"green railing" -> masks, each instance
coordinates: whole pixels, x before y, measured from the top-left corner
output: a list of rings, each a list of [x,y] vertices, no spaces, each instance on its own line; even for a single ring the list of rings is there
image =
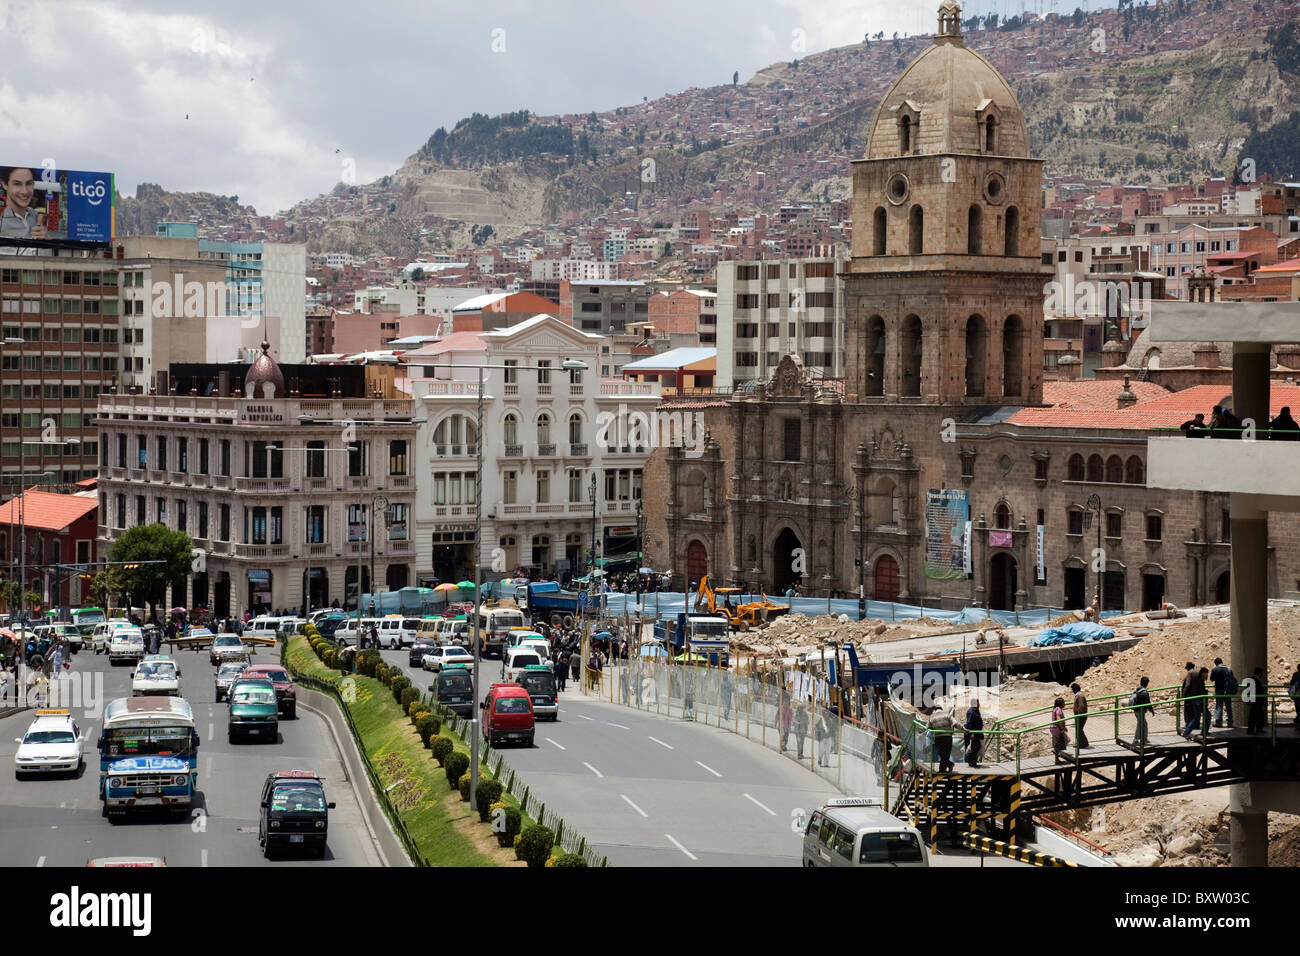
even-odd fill
[[[1203,428],[1185,431],[1179,427],[1164,426],[1154,427],[1150,431],[1184,434],[1188,437],[1240,440],[1243,434],[1251,430],[1244,427],[1230,428],[1219,427],[1211,428],[1207,423]],[[1257,426],[1253,431],[1256,440],[1300,441],[1300,430],[1284,429],[1272,429]]]
[[[979,761],[981,765],[1006,763],[1014,759],[1016,777],[1021,776],[1026,741],[1031,734],[1050,734],[1053,725],[1062,724],[1071,735],[1071,744],[1066,752],[1073,751],[1073,760],[1078,762],[1082,749],[1075,728],[1080,717],[1087,716],[1089,726],[1097,727],[1103,722],[1097,718],[1110,718],[1116,744],[1125,741],[1120,732],[1121,716],[1127,714],[1132,717],[1134,733],[1126,736],[1131,742],[1127,744],[1141,756],[1151,749],[1149,720],[1158,712],[1172,707],[1178,733],[1188,721],[1189,705],[1204,707],[1203,716],[1196,732],[1189,739],[1207,747],[1211,740],[1209,730],[1215,702],[1222,700],[1227,708],[1240,703],[1248,724],[1250,707],[1259,705],[1261,700],[1248,700],[1243,690],[1231,695],[1206,694],[1183,698],[1177,695],[1181,687],[1147,689],[1152,701],[1148,704],[1136,706],[1120,702],[1130,700],[1133,692],[1090,699],[1087,715],[1067,713],[1064,717],[1012,730],[1009,725],[1052,711],[1054,707],[1048,706],[996,721],[992,729],[970,732],[971,736],[982,740]],[[1271,743],[1276,744],[1280,721],[1279,704],[1295,703],[1300,713],[1300,701],[1285,692],[1274,692],[1280,685],[1269,685],[1262,702],[1267,709],[1267,732]],[[904,739],[931,741],[930,734],[945,733],[931,730],[925,720],[913,715],[909,734]],[[927,754],[911,753],[912,759],[935,771],[938,764]],[[964,735],[966,731],[959,727],[949,733],[953,736]],[[1135,730],[1141,725],[1145,731],[1140,739]],[[1174,691],[1172,696],[1161,698],[1159,694]],[[901,759],[904,748],[900,748],[895,759]]]

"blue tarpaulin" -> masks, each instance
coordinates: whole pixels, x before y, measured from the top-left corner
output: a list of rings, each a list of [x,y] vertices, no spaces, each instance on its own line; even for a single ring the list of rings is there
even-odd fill
[[[1113,628],[1090,622],[1076,622],[1057,627],[1044,629],[1037,637],[1028,643],[1032,646],[1047,646],[1088,642],[1113,638],[1116,633]]]

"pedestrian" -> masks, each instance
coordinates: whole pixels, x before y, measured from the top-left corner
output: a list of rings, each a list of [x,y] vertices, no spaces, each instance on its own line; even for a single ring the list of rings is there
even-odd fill
[[[1289,405],[1281,408],[1280,414],[1267,424],[1270,431],[1269,438],[1273,440],[1300,440],[1300,427],[1292,417]]]
[[[1143,675],[1129,702],[1130,706],[1134,708],[1136,720],[1136,729],[1133,743],[1141,748],[1148,740],[1146,711],[1151,707],[1151,702],[1148,688],[1149,684],[1149,677]]]
[[[1234,439],[1240,439],[1242,436],[1242,423],[1240,418],[1233,413],[1231,409],[1225,406],[1221,409],[1220,422],[1220,426],[1224,431],[1220,437]]]
[[[576,682],[580,680],[581,674],[582,661],[580,651],[574,648],[569,655],[570,671],[570,678]]]
[[[60,640],[55,646],[51,655],[51,672],[56,675],[61,672],[64,663],[63,642]]]
[[[816,742],[817,760],[819,767],[830,767],[831,742],[834,737],[826,711],[819,708],[816,713],[814,728],[814,737]]]
[[[721,694],[724,711],[723,716],[723,720],[729,720],[730,716],[733,692],[733,684],[729,671],[723,671],[721,682]]]
[[[622,703],[626,706],[629,702],[629,688],[627,667],[619,668],[620,691]]]
[[[978,768],[978,761],[982,747],[982,741],[983,721],[978,698],[973,698],[966,713],[964,727],[964,745],[966,752],[966,761],[969,767]]]
[[[1216,657],[1214,662],[1215,666],[1210,672],[1210,680],[1214,687],[1215,696],[1214,727],[1224,727],[1223,715],[1226,709],[1227,728],[1232,729],[1234,724],[1232,701],[1238,689],[1238,683],[1230,667],[1224,664],[1221,658]]]
[[[793,721],[793,713],[789,698],[782,692],[778,713],[778,729],[780,737],[780,746],[781,754],[785,752],[790,731]]]
[[[1054,758],[1059,762],[1068,762],[1070,758],[1066,752],[1070,743],[1070,738],[1065,725],[1064,699],[1058,696],[1054,702],[1051,717],[1050,733],[1052,741]]]
[[[803,757],[804,739],[809,727],[809,717],[806,703],[800,700],[796,705],[793,716],[797,753],[797,759],[801,761]]]
[[[1292,675],[1289,681],[1288,688],[1288,694],[1296,710],[1296,718],[1292,725],[1300,729],[1300,665],[1297,665],[1296,671]]]
[[[554,669],[558,689],[561,693],[565,690],[569,671],[569,659],[567,654],[560,650],[555,660]]]
[[[1081,690],[1080,686],[1077,682],[1071,684],[1071,690],[1074,694],[1073,703],[1073,709],[1077,740],[1079,748],[1088,748],[1090,745],[1084,731],[1084,727],[1087,721],[1088,707],[1088,700]]]
[[[1264,668],[1256,667],[1253,672],[1253,676],[1247,679],[1247,686],[1243,691],[1243,700],[1248,701],[1247,708],[1248,727],[1246,732],[1251,735],[1263,733],[1267,715],[1267,683]]]
[[[933,736],[939,764],[939,772],[944,773],[952,771],[955,766],[951,759],[953,740],[953,734],[956,725],[952,712],[941,707],[937,707],[929,717],[927,725]]]
[[[694,720],[695,676],[694,671],[690,665],[686,666],[684,676],[684,713],[682,717]]]
[[[1183,422],[1179,427],[1184,433],[1186,437],[1193,438],[1205,438],[1207,429],[1204,419],[1204,413],[1197,413],[1193,419]]]
[[[1188,689],[1186,706],[1189,714],[1187,723],[1181,732],[1182,736],[1190,740],[1192,732],[1198,729],[1202,730],[1202,735],[1208,731],[1208,722],[1209,710],[1206,684],[1209,672],[1208,668],[1202,667],[1192,675]]]

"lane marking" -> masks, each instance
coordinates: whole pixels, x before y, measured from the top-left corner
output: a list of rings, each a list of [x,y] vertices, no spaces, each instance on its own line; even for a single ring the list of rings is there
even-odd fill
[[[597,777],[603,779],[604,775],[597,769],[589,763],[584,762],[584,766],[591,770]]]
[[[38,858],[36,865],[38,867],[44,867],[45,862],[47,857],[43,855]]]
[[[668,840],[670,841],[690,859],[694,861],[698,861],[698,858],[688,850],[670,834],[665,834]]]
[[[214,723],[210,721],[208,728],[207,735],[209,739],[213,738],[215,736]]]
[[[615,727],[619,729],[630,730],[630,727],[616,723],[612,722],[607,722],[608,725]]]
[[[566,747],[560,744],[554,740],[548,737],[546,740],[551,743],[559,749],[563,751],[568,749]]]
[[[60,805],[60,809],[66,809],[67,803],[66,801],[61,801]]]
[[[649,736],[648,740],[649,739],[666,748],[671,750],[675,749],[674,746],[667,743],[653,736]]]
[[[577,715],[581,719],[585,719],[590,721],[594,721],[594,718],[584,715],[581,714]]]
[[[719,773],[715,770],[700,761],[697,760],[696,763],[701,767],[715,776],[721,778],[722,774]]]
[[[201,849],[201,867],[208,867],[208,851],[205,847],[205,849]]]
[[[621,798],[639,814],[644,818],[648,818],[648,815],[628,797],[624,794],[620,794]]]
[[[776,813],[761,802],[746,792],[742,795],[747,799],[772,816],[776,816]]]

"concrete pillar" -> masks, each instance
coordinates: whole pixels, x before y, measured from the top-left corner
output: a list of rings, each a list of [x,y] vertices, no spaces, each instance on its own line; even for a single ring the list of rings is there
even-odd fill
[[[1232,410],[1243,422],[1248,418],[1254,418],[1256,428],[1265,428],[1269,419],[1270,361],[1270,346],[1266,343],[1238,343],[1233,345],[1233,395]]]
[[[1252,784],[1237,784],[1230,787],[1230,857],[1232,867],[1262,867],[1268,864],[1268,837],[1267,812],[1252,807]]]

